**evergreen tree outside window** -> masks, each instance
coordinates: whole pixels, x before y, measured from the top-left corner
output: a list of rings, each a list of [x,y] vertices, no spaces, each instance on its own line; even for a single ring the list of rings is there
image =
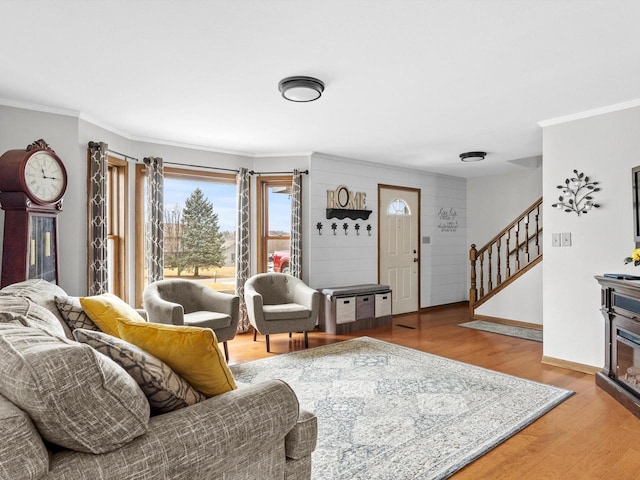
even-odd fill
[[[200,188],[196,188],[186,201],[182,214],[182,235],[183,265],[187,271],[193,271],[195,278],[199,277],[199,270],[224,266],[223,242],[223,238],[219,230],[218,219],[218,214],[214,212],[212,203],[204,195]]]

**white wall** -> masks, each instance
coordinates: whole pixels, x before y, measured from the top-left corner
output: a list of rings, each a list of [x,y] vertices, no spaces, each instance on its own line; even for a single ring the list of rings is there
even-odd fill
[[[542,165],[535,168],[521,167],[521,172],[484,177],[471,178],[467,180],[467,229],[469,244],[474,243],[480,248],[493,238],[500,231],[542,196]]]
[[[604,361],[604,320],[600,313],[600,288],[593,276],[605,273],[640,273],[633,265],[624,266],[623,260],[634,248],[631,187],[631,169],[640,163],[640,107],[549,126],[543,128],[544,188],[544,267],[543,272],[544,356],[602,368]],[[601,208],[579,217],[573,213],[566,213],[550,207],[558,198],[557,185],[564,183],[564,179],[572,175],[574,169],[583,172],[593,180],[600,182],[602,190],[593,195]],[[570,232],[572,236],[572,247],[551,247],[551,233]]]
[[[430,174],[418,171],[401,169],[314,153],[311,158],[310,189],[310,198],[306,208],[310,225],[308,230],[310,246],[309,284],[314,287],[340,286],[363,283],[378,283],[378,205],[377,192],[378,184],[384,184],[421,189],[421,237],[429,237],[430,243],[421,243],[421,284],[420,307],[450,303],[466,300],[468,294],[466,277],[468,257],[466,243],[466,179]],[[326,219],[326,190],[334,190],[340,185],[345,185],[350,191],[366,193],[366,209],[372,210],[372,215],[365,221]],[[446,232],[440,230],[437,214],[440,207],[453,208],[457,211],[457,230]],[[345,236],[341,226],[346,221],[349,225],[349,234]],[[338,225],[337,235],[333,235],[330,226],[335,221]],[[359,236],[355,235],[354,224],[359,223],[361,227]],[[372,225],[372,236],[368,235],[365,229],[367,224]],[[318,222],[323,224],[321,236],[315,226]]]
[[[543,288],[543,262],[535,266],[484,303],[474,310],[476,314],[538,325],[543,325],[543,300],[542,296]]]

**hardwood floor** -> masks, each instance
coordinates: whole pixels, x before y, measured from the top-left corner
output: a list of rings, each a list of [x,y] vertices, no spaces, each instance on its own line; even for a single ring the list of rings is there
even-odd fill
[[[594,376],[540,363],[543,351],[541,343],[458,327],[458,324],[469,320],[467,305],[438,308],[422,313],[394,317],[392,326],[362,331],[351,335],[331,335],[321,332],[310,332],[309,347],[315,347],[365,335],[508,374],[573,390],[577,393],[523,430],[452,476],[454,480],[477,479],[515,479],[538,480],[557,479],[570,480],[609,479],[613,480],[640,479],[640,421],[595,384]],[[264,337],[259,335],[257,342],[253,342],[253,333],[239,334],[229,344],[231,364],[304,349],[303,335],[295,333],[290,340],[287,334],[271,335],[270,339],[272,352],[267,354]]]

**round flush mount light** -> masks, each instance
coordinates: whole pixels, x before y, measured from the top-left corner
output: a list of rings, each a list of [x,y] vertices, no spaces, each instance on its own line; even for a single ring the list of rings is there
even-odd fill
[[[480,161],[484,160],[484,159],[487,154],[486,152],[481,152],[477,151],[475,152],[468,152],[460,154],[460,157],[461,161],[466,162],[473,162]]]
[[[309,102],[319,99],[323,92],[325,87],[323,82],[316,78],[304,76],[295,76],[291,77],[288,77],[280,81],[278,87],[283,97],[288,100],[294,102]]]

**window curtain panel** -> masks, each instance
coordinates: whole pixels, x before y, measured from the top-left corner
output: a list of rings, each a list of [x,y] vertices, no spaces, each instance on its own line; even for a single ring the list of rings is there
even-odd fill
[[[107,156],[108,144],[101,142],[90,141],[88,145],[88,173],[89,177],[88,186],[88,271],[88,295],[98,295],[108,291],[107,232],[107,173],[108,167]]]
[[[302,243],[301,239],[302,227],[301,189],[302,181],[302,176],[298,169],[293,170],[292,185],[291,212],[291,232],[290,274],[295,277],[301,278],[302,274]]]
[[[250,324],[248,319],[246,305],[244,297],[244,286],[250,274],[250,239],[249,235],[250,231],[249,201],[250,175],[246,168],[240,168],[237,177],[237,216],[236,251],[236,290],[237,294],[240,298],[240,308],[237,332],[241,333],[249,331]]]
[[[146,249],[145,253],[148,277],[148,284],[163,279],[164,269],[164,221],[163,223],[164,209],[163,192],[164,184],[163,159],[158,157],[148,157],[143,160],[147,170],[146,175],[147,199],[147,220],[145,232]]]

